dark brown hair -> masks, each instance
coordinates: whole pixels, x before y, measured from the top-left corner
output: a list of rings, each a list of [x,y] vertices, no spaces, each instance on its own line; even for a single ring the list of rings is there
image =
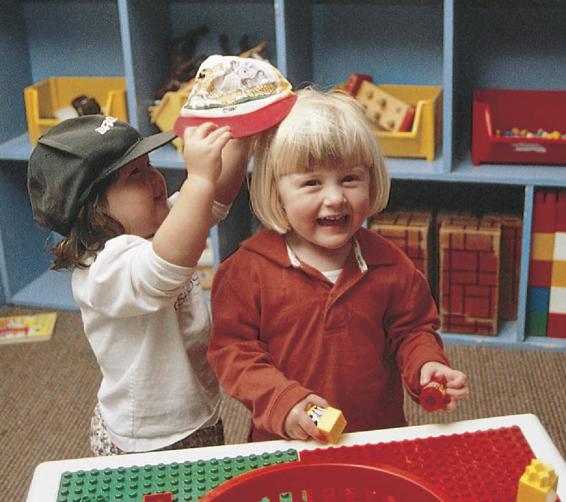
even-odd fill
[[[116,171],[96,185],[80,210],[68,235],[49,251],[54,257],[52,269],[56,270],[72,268],[89,268],[88,260],[99,252],[108,240],[124,233],[125,231],[122,225],[108,214],[105,207],[105,194],[107,189],[118,177],[120,171]]]

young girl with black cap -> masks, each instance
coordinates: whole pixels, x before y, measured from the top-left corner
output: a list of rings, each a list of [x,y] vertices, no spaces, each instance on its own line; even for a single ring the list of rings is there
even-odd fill
[[[225,217],[245,175],[248,156],[248,140],[231,140],[230,127],[218,127],[210,122],[184,130],[184,159],[187,175],[178,192],[168,199],[165,178],[149,162],[149,152],[173,140],[175,134],[167,132],[144,138],[128,124],[110,117],[92,115],[64,121],[40,138],[29,161],[28,186],[34,217],[39,224],[65,237],[53,249],[54,269],[73,268],[72,293],[80,308],[85,332],[103,374],[91,425],[91,447],[95,455],[104,455],[223,444],[223,428],[219,417],[220,399],[218,383],[206,360],[206,352],[210,320],[195,268],[205,246],[209,228]]]

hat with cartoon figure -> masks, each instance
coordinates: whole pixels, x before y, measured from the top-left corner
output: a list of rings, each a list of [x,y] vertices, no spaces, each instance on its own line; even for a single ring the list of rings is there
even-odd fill
[[[233,138],[238,138],[252,135],[273,127],[289,113],[296,99],[291,85],[274,66],[264,60],[231,56],[214,55],[207,58],[200,66],[192,90],[176,121],[174,128],[175,133],[182,137],[185,127],[196,126],[208,121],[213,122],[220,126],[230,125]]]

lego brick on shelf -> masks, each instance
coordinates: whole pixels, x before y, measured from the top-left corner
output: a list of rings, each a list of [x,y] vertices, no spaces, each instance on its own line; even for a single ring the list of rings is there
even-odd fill
[[[52,77],[24,88],[24,97],[29,140],[32,145],[36,143],[37,139],[60,121],[56,116],[57,111],[70,106],[74,99],[82,95],[93,98],[101,105],[101,113],[112,116],[124,121],[128,121],[128,117],[126,97],[126,83],[125,78],[119,77]]]
[[[476,223],[441,223],[439,240],[440,269],[439,282],[439,302],[442,332],[451,332],[496,335],[498,330],[501,224],[496,221],[480,221]]]
[[[556,218],[556,230],[554,242],[551,281],[548,316],[547,336],[553,338],[566,338],[566,190],[561,190],[558,195]]]
[[[473,165],[485,163],[566,165],[566,91],[562,90],[477,89],[473,96],[472,141],[471,148]],[[546,138],[542,131],[547,133]]]
[[[544,288],[530,287],[529,285],[527,292],[527,309],[525,332],[527,336],[546,336],[547,332],[548,318],[548,311],[550,292],[550,288]]]
[[[539,190],[535,192],[531,233],[531,249],[529,267],[527,301],[527,314],[525,332],[526,336],[546,336],[548,328],[548,316],[554,257],[554,253],[559,195],[556,190]]]

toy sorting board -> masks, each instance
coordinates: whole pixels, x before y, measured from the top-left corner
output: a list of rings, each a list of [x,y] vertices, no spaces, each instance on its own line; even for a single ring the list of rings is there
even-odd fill
[[[456,502],[492,501],[497,502],[515,502],[519,479],[525,468],[535,456],[519,427],[513,426],[482,431],[364,445],[297,451],[292,449],[257,455],[230,457],[192,462],[100,469],[64,473],[61,478],[57,502],[109,502],[114,500],[142,502],[144,495],[171,492],[174,502],[190,502],[196,500],[221,483],[236,476],[260,467],[286,462],[299,461],[305,463],[330,462],[342,462],[368,465],[383,464],[407,471],[426,480],[440,488]]]

